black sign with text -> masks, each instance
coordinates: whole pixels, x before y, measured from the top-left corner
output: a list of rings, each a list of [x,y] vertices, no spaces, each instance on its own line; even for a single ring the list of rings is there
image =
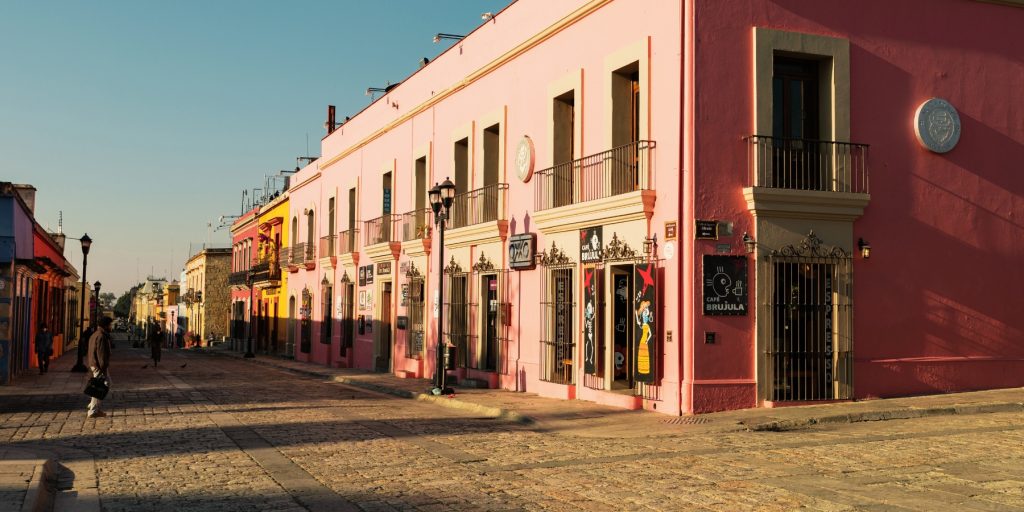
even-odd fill
[[[718,240],[718,222],[714,220],[696,220],[695,231],[695,239],[705,239]]]
[[[705,255],[703,261],[703,310],[705,315],[712,316],[745,316],[748,312],[747,256],[731,256]]]
[[[536,233],[524,233],[511,236],[509,240],[508,257],[509,255],[509,268],[516,270],[530,270],[536,267]]]
[[[580,229],[580,259],[581,263],[600,262],[603,258],[603,227],[601,226]]]

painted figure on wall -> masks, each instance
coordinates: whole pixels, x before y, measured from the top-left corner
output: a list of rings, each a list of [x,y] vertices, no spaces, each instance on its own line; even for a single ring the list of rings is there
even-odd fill
[[[635,379],[641,382],[654,383],[656,374],[656,336],[655,311],[657,307],[655,276],[656,268],[653,264],[635,265],[634,281],[640,289],[636,294],[634,301],[635,307],[635,321],[634,336],[636,341],[635,356]]]

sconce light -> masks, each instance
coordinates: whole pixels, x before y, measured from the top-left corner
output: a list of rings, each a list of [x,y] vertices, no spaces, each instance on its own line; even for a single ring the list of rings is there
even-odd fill
[[[866,241],[862,238],[859,238],[858,243],[858,247],[860,251],[861,255],[863,259],[869,259],[871,251],[871,245]]]
[[[643,244],[643,252],[646,256],[650,257],[654,253],[656,256],[657,242],[657,236],[656,234],[652,237],[648,237],[644,239]]]
[[[747,254],[751,254],[755,252],[756,246],[756,242],[754,238],[745,232],[743,235],[742,239]]]
[[[437,33],[433,38],[433,43],[439,43],[440,41],[446,39],[459,41],[466,37],[462,35],[443,33]]]

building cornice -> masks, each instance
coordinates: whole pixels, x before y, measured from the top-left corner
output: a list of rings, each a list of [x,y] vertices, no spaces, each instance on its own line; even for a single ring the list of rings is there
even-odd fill
[[[419,115],[456,93],[486,76],[521,55],[560,33],[612,1],[613,0],[592,0],[515,47],[468,75],[458,82],[430,97],[430,98],[336,155],[317,164],[319,169],[323,170],[336,163],[402,124]]]

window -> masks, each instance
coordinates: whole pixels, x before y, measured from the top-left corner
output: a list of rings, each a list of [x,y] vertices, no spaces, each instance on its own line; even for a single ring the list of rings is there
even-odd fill
[[[333,304],[333,286],[329,284],[323,288],[322,311],[321,334],[321,343],[330,345],[333,332],[333,320],[332,316]]]
[[[472,336],[469,321],[472,316],[469,312],[470,307],[469,300],[467,275],[459,270],[454,271],[446,270],[447,282],[445,286],[446,304],[447,309],[446,316],[446,331],[448,335],[448,339],[455,347],[455,360],[448,363],[460,367],[469,367],[469,347],[475,344],[475,336]]]
[[[467,193],[473,188],[469,176],[469,138],[463,138],[455,143],[454,148],[454,172],[455,170],[454,182],[457,192],[451,211],[450,227],[459,227],[466,226],[468,221],[468,197]]]
[[[429,221],[426,217],[428,207],[427,202],[428,198],[427,188],[428,182],[426,157],[422,157],[415,160],[414,171],[414,225],[415,227],[414,238],[423,238]]]
[[[574,131],[575,109],[574,91],[569,91],[553,99],[553,139],[552,144],[553,166],[554,166],[551,186],[554,194],[554,207],[572,204],[573,200],[574,175],[575,170],[572,164],[574,148]]]
[[[613,164],[611,180],[612,194],[619,194],[635,190],[639,187],[637,143],[640,138],[640,83],[639,62],[634,62],[617,70],[612,73],[612,148],[626,148],[625,152]]]
[[[424,350],[425,338],[425,312],[424,289],[424,278],[418,275],[410,278],[408,282],[408,297],[409,334],[406,345],[407,348],[406,357],[411,358],[420,358]]]
[[[309,261],[312,260],[312,256],[315,239],[314,240],[315,232],[315,225],[314,212],[310,209],[307,213],[307,226],[305,254],[305,261]]]
[[[575,316],[574,289],[574,267],[552,267],[547,269],[547,275],[543,283],[541,310],[541,380],[563,384],[573,384],[575,379],[573,369],[575,346],[573,320]]]
[[[821,159],[829,157],[828,143],[819,141],[821,116],[819,105],[819,61],[780,56],[776,55],[773,64],[772,91],[772,130],[771,147],[772,169],[767,186],[803,190],[821,190],[827,180],[824,174],[829,166]]]

